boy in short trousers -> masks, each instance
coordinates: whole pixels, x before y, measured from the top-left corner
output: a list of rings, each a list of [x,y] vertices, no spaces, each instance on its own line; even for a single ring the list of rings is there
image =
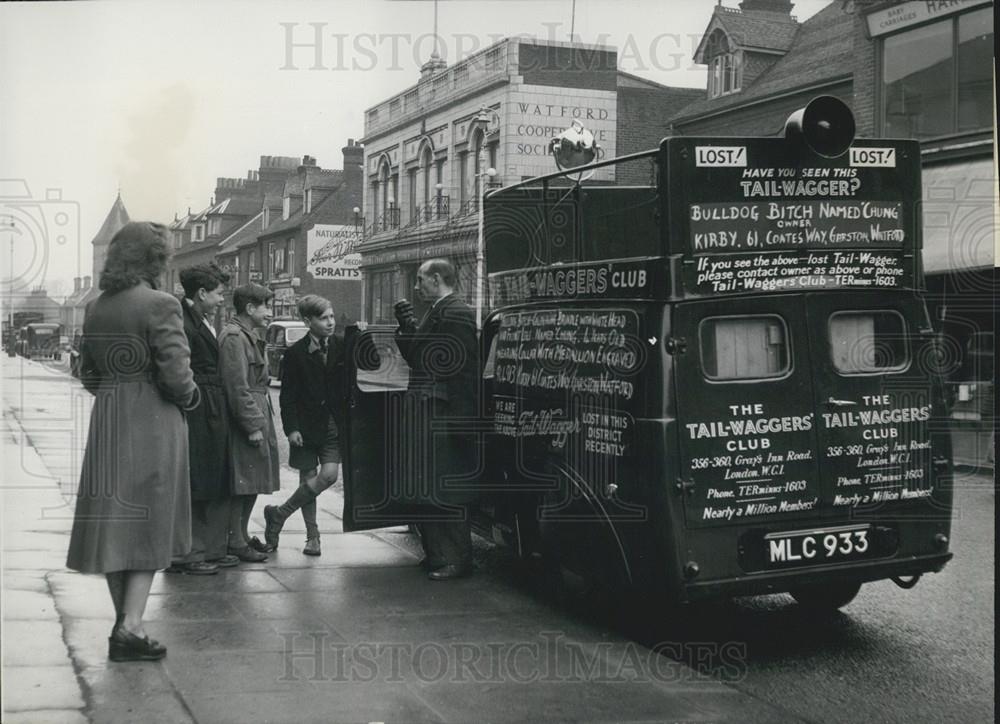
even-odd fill
[[[284,431],[290,446],[289,465],[299,471],[299,486],[282,505],[264,507],[265,541],[269,548],[277,549],[282,525],[295,510],[301,509],[307,538],[303,554],[321,556],[319,530],[316,521],[318,495],[337,481],[341,459],[336,412],[345,395],[343,337],[334,333],[336,322],[331,301],[316,295],[304,295],[298,303],[298,313],[308,327],[308,334],[290,347],[283,358],[279,400]],[[358,323],[362,331],[367,325]]]

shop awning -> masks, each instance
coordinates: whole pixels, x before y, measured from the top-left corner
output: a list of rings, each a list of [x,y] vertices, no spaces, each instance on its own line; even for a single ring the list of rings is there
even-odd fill
[[[972,269],[992,268],[995,264],[997,183],[992,159],[987,159],[923,168],[924,227],[923,252],[925,272],[929,274]]]

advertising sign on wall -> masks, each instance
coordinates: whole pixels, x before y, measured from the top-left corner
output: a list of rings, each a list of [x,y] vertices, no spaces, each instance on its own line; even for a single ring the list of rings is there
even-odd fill
[[[361,281],[361,255],[354,250],[360,237],[359,229],[352,225],[325,225],[317,224],[307,232],[307,272],[316,279],[348,281]]]

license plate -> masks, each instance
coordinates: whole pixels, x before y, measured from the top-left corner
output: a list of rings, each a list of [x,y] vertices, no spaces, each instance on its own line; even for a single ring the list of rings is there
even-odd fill
[[[769,565],[775,567],[790,565],[812,565],[867,557],[872,552],[871,526],[845,526],[826,529],[774,533],[764,536],[765,558]]]

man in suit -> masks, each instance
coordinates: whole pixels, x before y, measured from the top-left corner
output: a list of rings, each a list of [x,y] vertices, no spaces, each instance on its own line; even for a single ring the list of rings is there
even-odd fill
[[[469,505],[477,498],[473,477],[476,472],[479,453],[476,436],[466,431],[479,414],[479,352],[474,310],[455,294],[457,278],[454,266],[446,259],[432,259],[423,263],[418,270],[415,291],[431,305],[419,323],[415,319],[412,305],[404,300],[394,305],[397,321],[396,344],[411,370],[408,398],[416,407],[423,462],[420,470],[414,470],[425,512],[418,523],[430,580],[440,581],[469,576],[472,571],[472,549]]]
[[[295,511],[301,509],[306,528],[306,543],[302,553],[314,556],[322,555],[317,520],[317,496],[337,481],[340,461],[339,426],[344,425],[341,416],[346,398],[345,342],[343,336],[335,334],[336,321],[331,301],[317,295],[305,295],[298,302],[298,313],[308,327],[308,334],[287,349],[283,361],[279,401],[284,432],[289,441],[289,465],[299,471],[299,486],[281,506],[265,506],[265,542],[272,550],[278,547],[280,533],[285,521]],[[364,333],[367,324],[358,321],[358,328]]]
[[[220,566],[226,567],[238,565],[238,558],[226,553],[231,500],[229,477],[228,415],[219,373],[219,349],[214,321],[217,310],[224,300],[223,289],[230,276],[213,263],[184,268],[179,274],[184,293],[182,301],[184,331],[191,349],[191,365],[195,381],[201,392],[201,403],[187,414],[189,438],[190,479],[192,508],[192,552],[166,570],[194,575],[208,575],[217,573]]]

